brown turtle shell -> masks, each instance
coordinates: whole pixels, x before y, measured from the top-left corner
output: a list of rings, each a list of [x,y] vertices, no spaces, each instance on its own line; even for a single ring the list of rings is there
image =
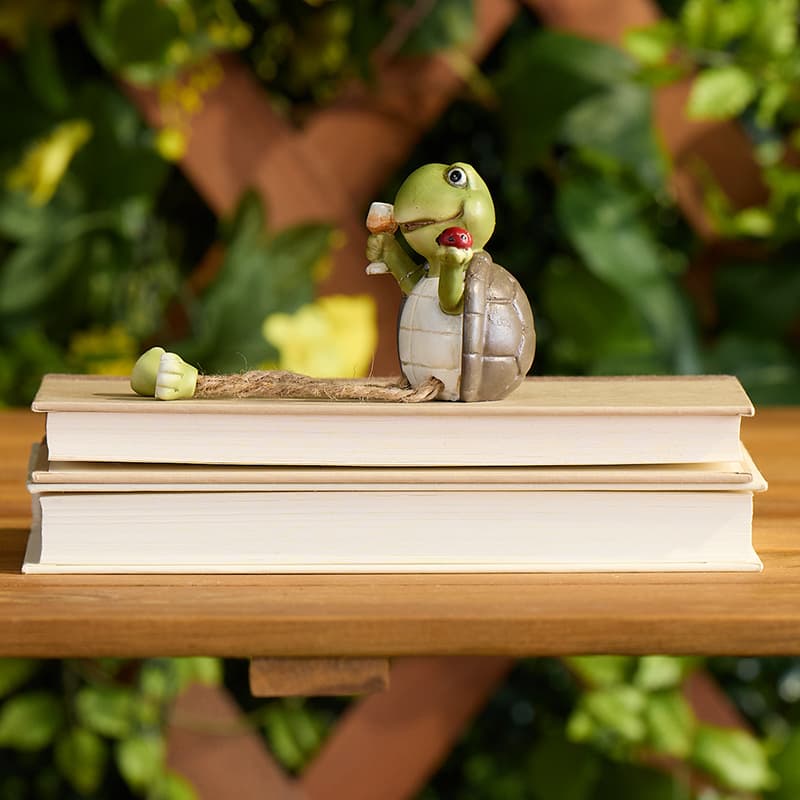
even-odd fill
[[[462,363],[459,399],[463,401],[481,401],[501,399],[513,391],[522,381],[533,363],[535,348],[535,335],[533,314],[527,296],[515,278],[505,269],[492,261],[491,256],[484,252],[478,252],[472,258],[465,277],[462,349]]]

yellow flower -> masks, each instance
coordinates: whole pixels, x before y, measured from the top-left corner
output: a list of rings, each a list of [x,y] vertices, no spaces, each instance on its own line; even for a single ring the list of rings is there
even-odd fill
[[[189,61],[192,55],[192,50],[188,43],[181,39],[177,39],[171,43],[167,49],[166,54],[167,61],[176,65],[182,65]]]
[[[233,46],[239,48],[244,48],[250,43],[252,36],[250,29],[246,26],[242,24],[236,24],[230,31],[230,40]]]
[[[180,84],[177,80],[169,78],[162,81],[158,86],[159,102],[161,106],[170,105],[177,102],[178,94],[180,88]]]
[[[221,22],[215,21],[210,23],[206,30],[207,33],[212,42],[221,46],[228,43],[228,30]]]
[[[80,368],[92,374],[129,375],[135,363],[139,349],[137,341],[128,333],[122,325],[115,325],[107,328],[94,328],[73,334],[70,341],[69,356]]]
[[[266,318],[262,329],[266,340],[279,350],[279,368],[317,377],[339,377],[346,378],[364,376],[369,372],[377,342],[377,314],[374,299],[365,295],[351,296],[334,295],[320,298],[311,304],[301,307],[295,314],[275,313]]]
[[[221,82],[225,72],[217,58],[211,58],[199,65],[193,70],[189,76],[189,84],[199,92],[204,93],[209,91],[214,88]]]
[[[200,92],[196,88],[189,86],[184,86],[179,90],[178,99],[180,104],[184,110],[190,114],[195,114],[201,110],[203,103]]]
[[[188,145],[187,138],[184,132],[174,127],[165,127],[158,131],[155,140],[155,146],[159,154],[167,161],[178,161],[184,156]]]
[[[37,141],[28,149],[20,163],[6,177],[7,187],[13,190],[27,190],[30,195],[30,201],[33,205],[42,206],[49,202],[59,185],[74,155],[92,135],[92,127],[88,121],[81,119],[64,122],[59,125],[47,136]]]

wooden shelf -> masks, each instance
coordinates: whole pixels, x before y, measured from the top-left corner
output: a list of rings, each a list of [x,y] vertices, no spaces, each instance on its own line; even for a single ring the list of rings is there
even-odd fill
[[[762,574],[635,574],[347,576],[23,576],[19,572],[29,521],[29,502],[24,483],[28,447],[42,435],[43,419],[24,410],[0,413],[0,655],[58,657],[183,655],[256,656],[544,655],[611,652],[638,653],[790,654],[800,652],[800,408],[760,410],[755,419],[743,422],[743,439],[770,484],[770,491],[756,498],[755,543],[766,567]]]

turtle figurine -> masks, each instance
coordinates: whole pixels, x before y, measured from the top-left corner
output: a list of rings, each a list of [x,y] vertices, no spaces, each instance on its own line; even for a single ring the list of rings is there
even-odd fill
[[[398,351],[403,373],[413,387],[434,376],[445,386],[439,397],[446,400],[479,401],[502,399],[520,384],[533,363],[535,347],[534,319],[529,302],[518,281],[483,250],[495,227],[494,205],[485,182],[471,165],[460,162],[449,165],[428,163],[411,173],[398,190],[394,204],[374,203],[367,220],[370,235],[367,244],[368,274],[392,273],[405,296],[398,327]],[[419,266],[407,254],[395,237],[398,228],[412,249],[426,260]]]
[[[535,343],[534,320],[528,299],[517,281],[483,250],[495,227],[494,206],[486,185],[472,166],[461,162],[449,165],[430,163],[414,171],[400,186],[394,204],[373,203],[366,223],[371,233],[367,242],[368,274],[392,273],[405,296],[398,327],[398,349],[403,372],[411,387],[385,383],[312,378],[278,371],[251,371],[236,375],[204,376],[178,356],[155,346],[142,355],[131,372],[131,387],[136,393],[165,400],[199,397],[296,397],[392,400],[396,402],[419,402],[431,399],[474,401],[498,400],[508,395],[521,383],[533,362]],[[399,228],[411,248],[425,260],[418,266],[394,236]]]

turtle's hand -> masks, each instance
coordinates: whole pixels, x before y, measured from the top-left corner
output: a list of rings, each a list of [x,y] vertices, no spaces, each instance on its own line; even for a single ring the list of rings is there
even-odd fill
[[[452,246],[439,245],[437,252],[437,259],[439,263],[441,271],[454,270],[458,269],[465,271],[473,256],[473,252],[472,248],[460,248]]]
[[[177,354],[166,352],[161,356],[155,386],[155,398],[163,400],[186,399],[191,398],[194,394],[197,380],[198,370],[185,362]]]
[[[424,273],[422,268],[414,263],[391,233],[378,233],[369,235],[367,240],[366,255],[370,262],[367,268],[367,274],[372,275],[390,272],[397,281],[403,293],[409,294],[415,285]]]
[[[366,251],[366,256],[369,261],[374,263],[386,261],[386,255],[390,250],[395,241],[393,234],[384,233],[370,234],[367,240]]]
[[[387,237],[393,239],[392,235],[384,233],[372,234],[368,237],[366,251],[367,257],[370,262],[365,270],[368,275],[376,275],[389,273],[390,269],[385,262],[385,258],[384,253],[387,252],[389,245],[383,240]]]

